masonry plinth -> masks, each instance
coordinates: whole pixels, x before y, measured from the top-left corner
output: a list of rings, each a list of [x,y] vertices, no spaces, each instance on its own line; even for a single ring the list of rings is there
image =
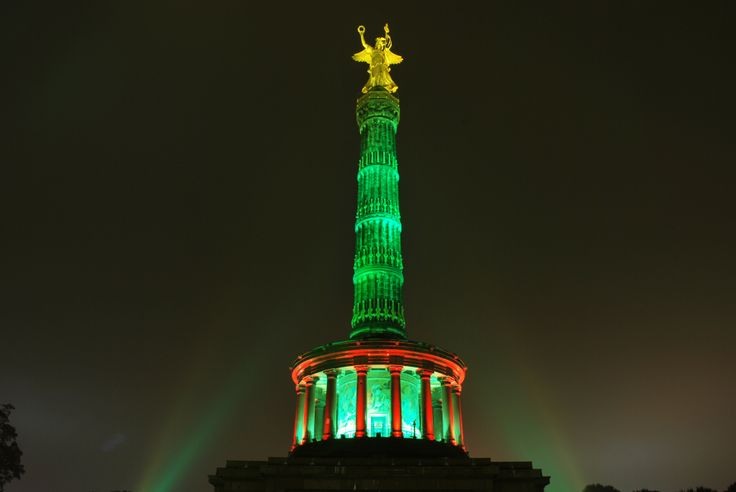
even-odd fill
[[[218,468],[216,474],[209,476],[215,492],[245,491],[260,492],[323,491],[382,491],[386,492],[429,491],[525,492],[542,492],[550,480],[528,462],[499,462],[484,458],[451,457],[443,456],[389,456],[374,454],[370,459],[355,456],[271,458],[267,461],[228,461],[225,467]],[[412,440],[405,440],[400,444],[413,444]]]

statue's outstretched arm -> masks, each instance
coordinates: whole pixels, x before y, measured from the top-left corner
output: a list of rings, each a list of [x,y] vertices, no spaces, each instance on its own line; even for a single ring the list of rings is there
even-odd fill
[[[365,28],[363,25],[359,25],[357,29],[358,32],[360,37],[361,43],[364,48],[369,48],[369,46],[365,41],[364,36]]]

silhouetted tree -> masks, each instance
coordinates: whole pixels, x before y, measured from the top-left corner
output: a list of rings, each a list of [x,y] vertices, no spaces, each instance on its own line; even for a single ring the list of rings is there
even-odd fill
[[[736,492],[736,482],[735,482],[730,485],[729,486],[725,491],[726,492]]]
[[[695,489],[691,488],[684,490],[680,491],[682,492],[718,492],[715,490],[707,487],[699,486]]]
[[[22,452],[19,447],[16,440],[17,436],[16,430],[9,422],[9,416],[14,407],[9,404],[3,404],[0,408],[0,492],[4,491],[6,485],[14,479],[19,479],[25,471],[21,461]]]
[[[586,486],[583,490],[583,492],[621,492],[614,487],[610,485],[604,485],[596,483],[597,484],[590,484]]]
[[[640,489],[633,491],[634,492],[659,492],[659,491],[647,489]]]

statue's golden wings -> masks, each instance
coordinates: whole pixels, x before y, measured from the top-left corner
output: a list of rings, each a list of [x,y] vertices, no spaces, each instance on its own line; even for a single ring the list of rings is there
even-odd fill
[[[365,48],[365,49],[353,55],[352,59],[359,62],[364,62],[370,64],[372,63],[372,54],[373,48]],[[386,65],[393,65],[401,63],[403,61],[403,57],[394,53],[387,49],[384,49],[383,52]]]
[[[371,49],[367,48],[366,48],[360,52],[357,53],[352,56],[353,60],[360,62],[365,62],[370,64],[372,60],[371,59]]]
[[[388,49],[384,50],[386,62],[387,65],[398,64],[402,62],[403,61],[403,57],[392,52]]]

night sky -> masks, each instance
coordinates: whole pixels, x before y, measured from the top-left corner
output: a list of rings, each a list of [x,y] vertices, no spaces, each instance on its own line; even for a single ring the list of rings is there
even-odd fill
[[[223,1],[126,1],[114,2],[4,2],[0,5],[2,214],[0,269],[0,402],[11,402],[27,474],[8,491],[103,492],[125,488],[140,492],[208,492],[207,476],[228,459],[263,459],[288,453],[295,397],[287,366],[298,353],[349,334],[358,137],[353,109],[368,68],[349,59],[360,47],[356,26],[364,23],[372,40],[389,21],[395,49],[406,61],[392,69],[403,111],[398,133],[408,334],[459,353],[470,367],[463,394],[467,445],[472,456],[531,461],[553,477],[548,492],[576,492],[592,481],[611,484],[626,492],[643,487],[672,491],[703,484],[721,490],[736,480],[736,208],[734,200],[736,153],[736,6],[731,2],[595,2],[589,3],[511,2],[474,5],[344,2],[338,7]]]

